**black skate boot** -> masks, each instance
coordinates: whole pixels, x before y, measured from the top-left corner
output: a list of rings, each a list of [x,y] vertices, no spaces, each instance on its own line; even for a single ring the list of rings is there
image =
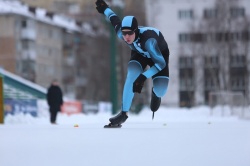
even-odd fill
[[[156,112],[158,110],[161,103],[161,98],[156,96],[152,88],[151,102],[150,106],[151,110],[151,111]]]
[[[104,126],[104,128],[119,128],[123,125],[120,125],[125,122],[128,117],[126,112],[121,111],[120,113],[113,117],[108,120],[112,123],[109,124]]]

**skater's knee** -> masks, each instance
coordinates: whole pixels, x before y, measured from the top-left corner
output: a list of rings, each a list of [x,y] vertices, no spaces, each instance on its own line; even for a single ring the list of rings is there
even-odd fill
[[[143,71],[142,67],[140,63],[136,61],[130,61],[128,65],[128,72],[127,77],[135,78],[139,77],[137,76],[143,72]]]
[[[153,90],[156,96],[159,97],[163,97],[166,93],[167,89],[165,89],[154,87]]]
[[[157,77],[159,78],[155,78],[153,81],[153,90],[156,96],[159,97],[163,97],[166,93],[168,88],[168,84],[169,80],[168,77],[161,77],[163,78]]]

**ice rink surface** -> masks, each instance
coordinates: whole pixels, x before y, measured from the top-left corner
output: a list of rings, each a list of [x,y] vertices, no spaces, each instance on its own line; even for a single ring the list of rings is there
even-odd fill
[[[156,114],[154,120],[150,119],[152,115],[150,111],[146,109],[139,115],[129,115],[129,118],[121,129],[104,129],[103,126],[111,115],[106,113],[94,115],[74,115],[70,116],[59,114],[58,119],[58,125],[50,125],[48,122],[48,117],[33,118],[26,115],[21,115],[5,118],[6,124],[0,126],[0,166],[105,166],[174,166],[250,166],[250,121],[237,118],[239,117],[226,116],[222,117],[218,115],[210,116],[207,108],[202,108],[191,110],[166,109],[162,108]],[[79,127],[74,127],[76,123]]]

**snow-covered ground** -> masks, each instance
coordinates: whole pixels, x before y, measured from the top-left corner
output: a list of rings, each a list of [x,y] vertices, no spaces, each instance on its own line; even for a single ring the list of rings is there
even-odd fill
[[[81,114],[68,116],[63,114],[58,115],[58,125],[49,125],[49,118],[47,113],[41,114],[39,118],[34,118],[28,115],[24,115],[6,116],[4,125],[0,125],[0,166],[250,166],[250,120],[244,120],[237,117],[239,116],[231,116],[229,111],[226,107],[223,112],[219,109],[214,109],[212,117],[210,114],[210,109],[206,107],[201,107],[190,109],[169,108],[161,107],[155,115],[155,119],[152,121],[152,114],[150,110],[146,108],[138,115],[130,114],[128,119],[121,129],[104,129],[103,125],[107,123],[108,119],[111,115],[107,113],[92,114],[86,115]],[[73,127],[76,123],[80,127]]]

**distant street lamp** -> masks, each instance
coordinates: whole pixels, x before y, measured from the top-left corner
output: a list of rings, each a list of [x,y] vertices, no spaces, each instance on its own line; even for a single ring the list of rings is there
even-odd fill
[[[116,35],[113,27],[110,23],[110,46],[111,44],[110,50],[111,70],[110,87],[110,93],[112,105],[112,114],[116,114],[116,113],[118,109],[118,104],[117,100],[118,94],[117,96],[118,90],[117,79],[116,62],[116,42]],[[112,0],[111,2],[111,6],[115,7],[120,11],[124,8],[124,4],[123,0]],[[122,12],[118,12],[118,14],[120,13]]]

